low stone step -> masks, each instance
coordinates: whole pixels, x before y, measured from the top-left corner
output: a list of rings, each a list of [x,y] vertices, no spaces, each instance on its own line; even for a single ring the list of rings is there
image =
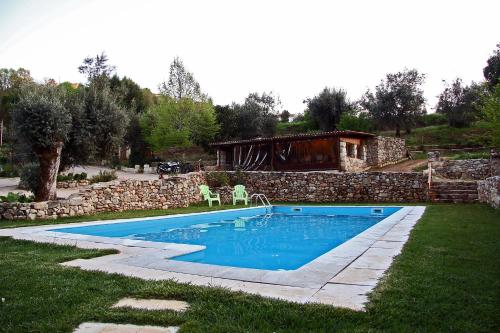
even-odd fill
[[[124,307],[143,310],[169,310],[173,311],[182,312],[188,309],[189,305],[187,302],[176,300],[147,299],[125,298],[120,300],[114,305],[111,307],[116,308]]]

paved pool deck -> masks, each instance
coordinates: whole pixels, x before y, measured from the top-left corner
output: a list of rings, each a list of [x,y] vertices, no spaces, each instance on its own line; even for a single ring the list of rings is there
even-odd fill
[[[210,287],[223,287],[233,291],[240,291],[300,303],[320,303],[362,311],[367,300],[367,294],[371,292],[392,263],[395,256],[401,253],[412,229],[425,211],[425,206],[403,206],[403,208],[358,235],[296,270],[282,271],[263,270],[222,266],[169,260],[169,258],[203,249],[203,246],[182,244],[152,242],[137,240],[92,236],[50,231],[61,228],[116,223],[145,219],[134,219],[77,223],[6,229],[0,229],[0,236],[9,236],[18,239],[96,249],[116,249],[120,253],[89,259],[78,259],[60,264],[85,270],[113,273],[150,280],[173,280],[177,282]],[[146,219],[171,218],[177,214],[164,217],[155,217]],[[202,213],[211,214],[216,212]]]

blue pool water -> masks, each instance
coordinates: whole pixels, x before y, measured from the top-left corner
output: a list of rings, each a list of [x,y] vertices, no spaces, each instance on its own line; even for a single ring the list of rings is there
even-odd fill
[[[51,231],[108,237],[115,237],[159,242],[204,245],[207,249],[173,258],[175,260],[238,267],[272,270],[294,270],[304,265],[348,240],[400,209],[400,207],[383,207],[381,212],[371,207],[307,207],[273,206],[271,211],[266,212],[264,208],[259,208],[225,211],[215,213],[195,214],[148,220],[138,220],[120,223],[57,229]]]

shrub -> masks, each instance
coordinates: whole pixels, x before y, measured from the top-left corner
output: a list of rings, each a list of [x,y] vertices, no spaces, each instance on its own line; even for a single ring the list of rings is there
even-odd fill
[[[427,114],[423,115],[418,118],[416,123],[417,127],[423,127],[440,125],[444,125],[448,123],[448,119],[446,115],[438,113],[430,113],[432,114]]]
[[[114,171],[109,171],[103,170],[105,171],[99,171],[99,174],[97,175],[92,176],[89,180],[90,184],[92,184],[100,182],[106,182],[111,181],[117,179],[116,172]]]
[[[5,164],[1,166],[0,167],[0,177],[17,177],[19,176],[19,172],[17,167],[16,169],[12,164]]]
[[[206,179],[209,186],[211,187],[215,187],[228,186],[229,184],[229,175],[225,172],[211,172],[206,175]]]
[[[59,174],[57,177],[57,181],[60,182],[67,181],[71,181],[75,180],[76,181],[83,180],[87,179],[87,174],[84,172],[80,173],[72,174],[74,173],[63,174]]]
[[[40,175],[40,169],[38,163],[32,163],[24,166],[21,170],[19,187],[30,190],[31,192],[36,193],[38,186]]]
[[[15,202],[24,203],[33,202],[34,198],[33,194],[29,196],[25,194],[19,193],[10,192],[5,196],[0,196],[0,202]]]

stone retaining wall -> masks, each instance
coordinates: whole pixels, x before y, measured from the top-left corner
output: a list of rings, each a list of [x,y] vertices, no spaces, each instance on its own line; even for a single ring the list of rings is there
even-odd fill
[[[246,172],[240,176],[249,193],[264,193],[270,201],[299,202],[420,202],[427,200],[427,188],[426,177],[419,173],[393,173],[371,172],[352,173],[324,172]],[[231,172],[230,177],[236,177],[235,173]]]
[[[500,176],[494,176],[478,182],[478,198],[480,202],[486,203],[496,208],[500,208]]]
[[[401,138],[391,137],[378,136],[374,138],[367,141],[367,164],[370,166],[376,166],[380,167],[386,165],[393,164],[403,160],[407,158],[407,150],[405,146],[405,140]]]
[[[90,184],[89,180],[84,179],[86,180],[82,180],[62,181],[58,181],[56,185],[57,188],[74,188],[87,186]]]
[[[81,189],[79,193],[71,195],[67,200],[29,203],[0,203],[0,218],[5,219],[43,219],[92,214],[98,212],[104,212],[147,209],[163,209],[181,207],[186,207],[201,200],[198,185],[206,183],[204,173],[193,173],[185,175],[170,177],[160,180],[122,180],[96,184],[85,189]]]
[[[449,179],[464,179],[481,180],[486,178],[490,176],[491,171],[490,160],[488,159],[471,159],[469,160],[446,160],[434,162],[432,164],[434,175]]]

